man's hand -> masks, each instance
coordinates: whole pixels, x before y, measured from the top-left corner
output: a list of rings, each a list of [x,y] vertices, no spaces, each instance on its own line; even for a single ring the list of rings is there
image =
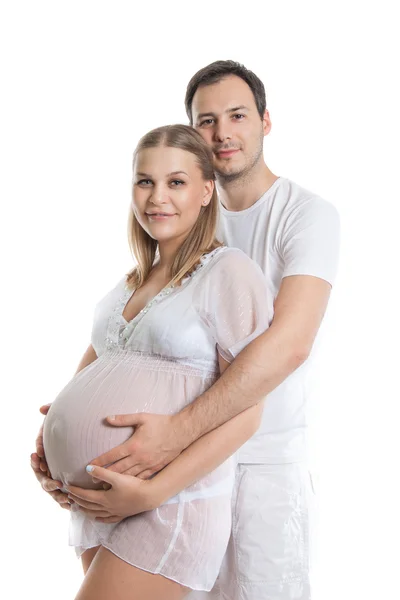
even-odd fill
[[[133,426],[135,430],[132,436],[127,441],[92,461],[91,465],[104,467],[110,465],[106,470],[132,475],[144,480],[162,469],[173,460],[190,444],[190,440],[185,439],[185,431],[179,420],[179,415],[164,415],[144,413],[130,415],[117,415],[113,417],[107,417],[107,422],[111,425],[119,427]]]
[[[93,467],[90,473],[96,481],[107,482],[102,486],[109,488],[105,490],[89,490],[68,484],[69,499],[77,505],[80,511],[84,512],[88,517],[104,523],[116,523],[128,517],[160,506],[153,491],[154,486],[152,480],[146,481],[124,474],[114,473],[107,469],[99,467]]]
[[[42,471],[40,466],[41,460],[39,456],[34,452],[31,456],[31,465],[36,477],[45,492],[46,491],[62,508],[70,510],[70,506],[73,502],[68,497],[68,495],[60,490],[63,486],[62,482],[51,479],[47,474]]]

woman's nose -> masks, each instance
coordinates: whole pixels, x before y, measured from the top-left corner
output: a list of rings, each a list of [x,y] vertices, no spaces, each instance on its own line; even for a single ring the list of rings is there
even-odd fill
[[[154,204],[164,204],[168,202],[169,200],[168,189],[165,188],[165,186],[159,185],[154,185],[150,199],[150,201]]]

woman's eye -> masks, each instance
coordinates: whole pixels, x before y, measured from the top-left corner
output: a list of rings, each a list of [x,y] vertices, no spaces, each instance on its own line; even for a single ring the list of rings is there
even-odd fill
[[[177,187],[184,184],[185,182],[181,180],[173,180],[169,183],[174,186]]]
[[[151,185],[152,181],[148,179],[142,179],[137,182],[137,185]]]

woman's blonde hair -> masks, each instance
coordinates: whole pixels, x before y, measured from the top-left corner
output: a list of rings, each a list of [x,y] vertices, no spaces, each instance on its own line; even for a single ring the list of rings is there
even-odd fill
[[[207,206],[202,206],[197,221],[177,252],[171,268],[171,285],[179,284],[183,277],[191,273],[199,262],[202,255],[223,245],[215,238],[219,211],[217,193],[215,187],[210,202]],[[145,149],[162,146],[178,148],[189,152],[195,156],[204,180],[215,180],[212,152],[203,139],[191,126],[176,124],[157,128],[144,135],[140,140],[134,152],[133,161],[134,166],[138,153]],[[130,288],[138,288],[142,286],[152,270],[158,247],[158,242],[149,235],[140,225],[131,209],[129,217],[128,230],[128,236],[130,248],[138,264],[127,276],[127,282]]]

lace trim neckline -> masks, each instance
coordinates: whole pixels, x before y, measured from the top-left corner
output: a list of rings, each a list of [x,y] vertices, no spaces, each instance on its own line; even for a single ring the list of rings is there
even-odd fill
[[[199,260],[199,264],[194,269],[191,274],[185,276],[181,281],[181,286],[169,285],[165,287],[152,299],[144,307],[134,318],[128,321],[124,318],[122,314],[125,307],[134,292],[125,283],[124,291],[110,318],[107,339],[107,347],[114,347],[119,346],[122,342],[126,343],[133,331],[144,316],[152,307],[174,291],[179,289],[190,280],[217,254],[221,251],[226,249],[226,246],[221,246],[208,253],[202,255]]]

